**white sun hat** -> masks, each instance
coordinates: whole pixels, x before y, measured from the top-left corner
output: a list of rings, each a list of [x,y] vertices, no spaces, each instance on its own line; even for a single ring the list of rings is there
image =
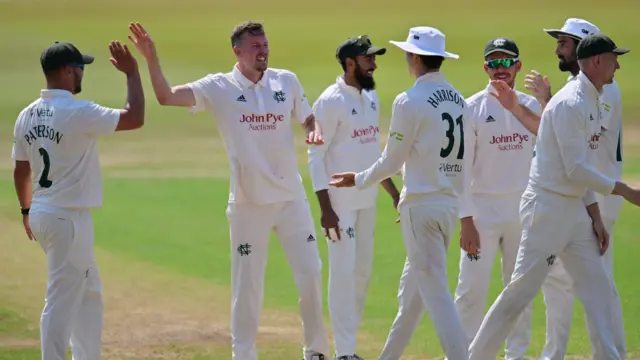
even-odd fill
[[[542,29],[551,36],[557,39],[559,36],[563,35],[571,37],[580,40],[590,34],[596,34],[600,32],[599,28],[590,22],[583,19],[577,18],[568,18],[561,29]]]
[[[455,59],[459,59],[459,55],[445,51],[445,35],[439,30],[432,27],[421,26],[411,28],[406,41],[388,41],[392,44],[407,52],[420,55],[439,56]]]

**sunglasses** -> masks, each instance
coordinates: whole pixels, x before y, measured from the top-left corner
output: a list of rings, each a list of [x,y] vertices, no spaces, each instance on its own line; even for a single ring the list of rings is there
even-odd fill
[[[501,66],[505,68],[509,68],[516,64],[519,60],[518,58],[507,58],[503,59],[495,59],[487,61],[485,61],[485,63],[489,68],[493,69],[497,69]]]
[[[69,66],[81,68],[79,69],[84,70],[85,65],[83,64],[79,64],[73,63],[75,64],[70,64]]]

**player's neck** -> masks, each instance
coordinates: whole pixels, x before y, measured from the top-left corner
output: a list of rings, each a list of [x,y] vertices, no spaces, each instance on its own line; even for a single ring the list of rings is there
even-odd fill
[[[432,73],[436,73],[440,71],[439,67],[438,69],[421,67],[415,73],[415,75],[416,79],[426,74]]]
[[[584,72],[584,74],[587,78],[599,92],[601,92],[603,88],[604,84],[604,82],[599,79],[598,76],[594,76],[594,75],[587,71],[588,72]]]
[[[48,80],[46,89],[49,90],[62,90],[67,91],[73,94],[73,93],[72,89],[68,87],[58,83],[50,81],[49,82]]]
[[[238,64],[238,69],[242,74],[244,76],[249,80],[254,83],[257,83],[262,77],[264,73],[260,71],[256,71],[252,69],[246,68],[240,64]]]
[[[348,74],[344,74],[343,77],[344,80],[346,84],[355,88],[359,90],[360,91],[362,91],[362,87],[359,83],[355,78],[354,76],[349,76]]]

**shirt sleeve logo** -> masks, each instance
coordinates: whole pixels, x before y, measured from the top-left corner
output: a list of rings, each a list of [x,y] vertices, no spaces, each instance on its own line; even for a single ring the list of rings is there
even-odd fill
[[[397,132],[393,132],[389,134],[390,139],[395,139],[399,141],[403,141],[404,135],[401,133]]]

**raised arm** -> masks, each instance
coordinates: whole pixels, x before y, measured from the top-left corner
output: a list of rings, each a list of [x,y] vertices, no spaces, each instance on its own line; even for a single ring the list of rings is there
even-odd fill
[[[128,27],[134,36],[129,35],[129,39],[134,43],[137,49],[143,56],[147,62],[150,77],[156,98],[160,105],[166,106],[187,107],[193,107],[196,103],[195,95],[190,87],[186,85],[170,86],[162,71],[156,49],[153,41],[148,33],[142,25],[138,23],[133,23]]]
[[[501,80],[494,80],[490,82],[496,91],[490,93],[493,97],[497,99],[504,108],[512,113],[529,131],[535,135],[537,135],[540,122],[540,116],[524,105],[519,102],[516,92],[503,81]]]

